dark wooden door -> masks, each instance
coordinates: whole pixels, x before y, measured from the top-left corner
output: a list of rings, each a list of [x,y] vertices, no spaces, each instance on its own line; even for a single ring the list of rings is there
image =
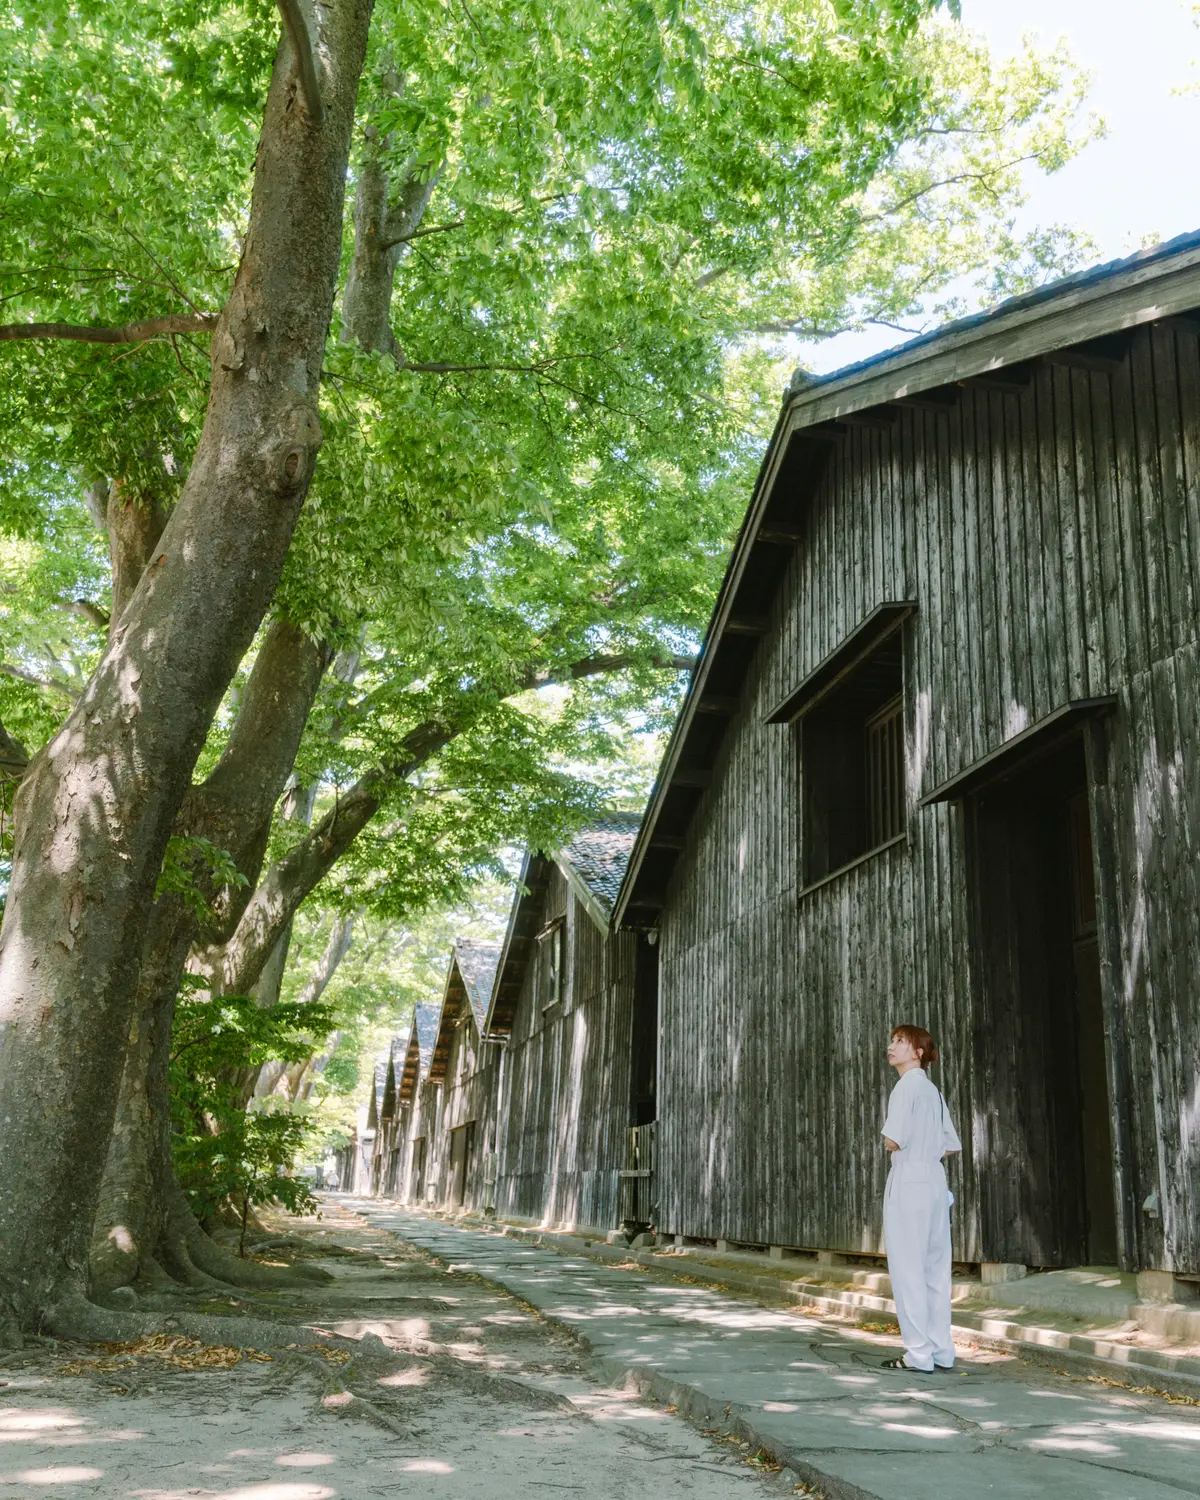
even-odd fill
[[[451,1181],[452,1203],[453,1207],[462,1207],[466,1199],[468,1178],[475,1126],[473,1121],[451,1132]]]
[[[980,1181],[981,1259],[1047,1266],[1116,1262],[1112,1158],[1091,869],[1091,852],[1082,743],[1074,740],[973,796],[967,810],[977,1020],[973,1081]]]

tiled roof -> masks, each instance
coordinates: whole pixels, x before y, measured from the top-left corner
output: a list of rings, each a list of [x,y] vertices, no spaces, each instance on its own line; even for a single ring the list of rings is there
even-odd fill
[[[423,1002],[416,1005],[414,1013],[413,1025],[416,1035],[420,1061],[420,1074],[422,1078],[426,1075],[437,1035],[441,1005]]]
[[[576,834],[561,852],[560,857],[569,864],[602,906],[606,916],[610,916],[623,879],[628,861],[641,821],[641,814],[613,812],[607,814]]]
[[[461,974],[478,1030],[483,1030],[501,950],[500,944],[455,938],[454,957]]]

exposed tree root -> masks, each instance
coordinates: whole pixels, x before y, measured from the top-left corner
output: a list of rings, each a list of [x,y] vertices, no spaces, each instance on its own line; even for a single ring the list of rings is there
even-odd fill
[[[523,1405],[527,1408],[550,1411],[578,1418],[583,1415],[580,1409],[564,1397],[552,1391],[504,1376],[457,1360],[450,1356],[438,1355],[430,1358],[429,1363],[464,1385],[474,1394]]]
[[[285,1356],[286,1366],[303,1368],[315,1374],[322,1391],[321,1406],[329,1413],[342,1417],[367,1421],[395,1435],[407,1438],[411,1436],[410,1429],[376,1403],[369,1400],[349,1387],[349,1376],[364,1362],[358,1356],[340,1369],[319,1358],[297,1352]],[[375,1336],[367,1335],[363,1342],[374,1339],[386,1357],[382,1362],[389,1370],[407,1366],[407,1361],[398,1358]],[[371,1350],[368,1362],[376,1366],[375,1378],[378,1378],[378,1367],[381,1363]]]
[[[248,1241],[248,1247],[253,1253],[258,1254],[270,1250],[297,1250],[307,1252],[311,1252],[314,1248],[313,1242],[293,1236],[275,1236],[266,1239],[256,1238]]]
[[[171,1206],[170,1223],[172,1232],[179,1234],[185,1246],[188,1258],[205,1275],[229,1286],[258,1290],[286,1289],[303,1283],[324,1285],[334,1279],[328,1271],[316,1266],[303,1264],[285,1269],[261,1265],[240,1258],[210,1238],[192,1213],[181,1190],[176,1189]]]
[[[43,1318],[43,1327],[56,1337],[80,1342],[127,1343],[152,1334],[181,1334],[210,1345],[280,1351],[299,1345],[327,1344],[333,1347],[353,1347],[353,1342],[300,1325],[246,1317],[203,1314],[181,1310],[164,1313],[105,1309],[77,1293],[62,1298]]]

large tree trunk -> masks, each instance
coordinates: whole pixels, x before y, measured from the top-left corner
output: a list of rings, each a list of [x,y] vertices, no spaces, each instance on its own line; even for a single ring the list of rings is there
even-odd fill
[[[178,896],[164,893],[154,905],[142,961],[120,1091],[92,1240],[91,1284],[98,1292],[154,1275],[160,1263],[182,1279],[193,1280],[191,1261],[178,1232],[177,1189],[169,1137],[169,1063],[175,999],[190,947],[199,932],[196,912]],[[262,640],[226,750],[206,782],[190,791],[176,821],[175,834],[204,837],[225,850],[248,881],[247,887],[213,892],[201,881],[220,933],[236,922],[260,869],[274,808],[285,787],[329,655],[286,621],[276,620]]]
[[[6,1138],[0,1158],[0,1318],[10,1336],[86,1284],[89,1241],[112,1124],[149,910],[164,851],[213,713],[259,625],[277,584],[319,447],[318,394],[342,235],[345,178],[358,84],[365,53],[372,0],[341,0],[316,8],[318,75],[325,106],[321,125],[309,118],[290,44],[280,44],[258,149],[248,233],[233,290],[212,338],[210,398],[202,435],[181,498],[83,696],[53,740],[35,759],[17,796],[12,876],[0,939],[0,1113]]]

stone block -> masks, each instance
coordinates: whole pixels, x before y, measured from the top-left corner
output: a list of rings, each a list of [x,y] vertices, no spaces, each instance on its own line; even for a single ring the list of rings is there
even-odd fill
[[[715,1249],[717,1253],[722,1254],[728,1253],[732,1249],[732,1245],[727,1239],[721,1238],[717,1238],[715,1244]]]
[[[1180,1280],[1171,1271],[1157,1270],[1146,1270],[1137,1272],[1136,1283],[1138,1300],[1143,1302],[1176,1304],[1193,1303],[1198,1300],[1198,1292],[1195,1283]]]
[[[819,1265],[828,1266],[843,1266],[848,1264],[847,1256],[843,1253],[829,1250],[818,1250],[816,1258]]]
[[[1015,1281],[1025,1278],[1028,1270],[1024,1264],[1014,1263],[991,1263],[983,1262],[981,1266],[981,1283],[986,1286]]]
[[[630,1248],[635,1250],[655,1248],[657,1241],[655,1234],[649,1231],[643,1231],[635,1236],[630,1243]]]
[[[777,1245],[772,1245],[768,1247],[768,1254],[770,1259],[778,1261],[796,1258],[799,1252],[791,1248]]]
[[[617,1229],[608,1231],[606,1241],[609,1245],[625,1247],[629,1246],[629,1239],[623,1230]]]

